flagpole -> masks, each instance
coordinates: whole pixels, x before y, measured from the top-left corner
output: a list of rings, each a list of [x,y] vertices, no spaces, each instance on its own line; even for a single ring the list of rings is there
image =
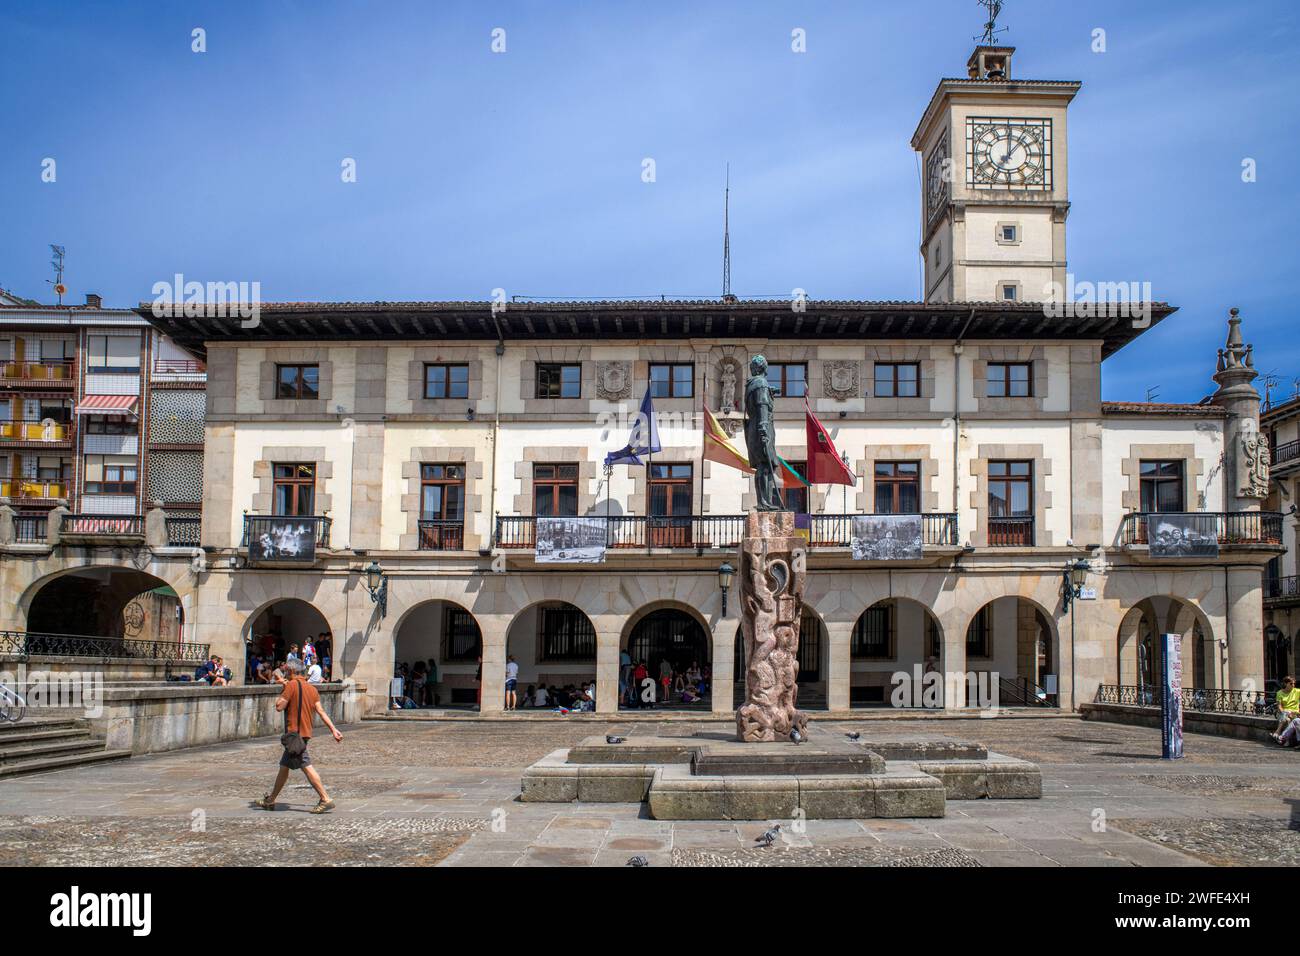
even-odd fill
[[[707,407],[708,366],[706,362],[703,377],[702,402],[702,410],[700,416],[700,431],[701,441],[700,464],[700,495],[698,504],[694,510],[698,510],[703,523],[704,486],[705,472],[705,449],[706,445],[705,432],[706,421],[703,412]]]

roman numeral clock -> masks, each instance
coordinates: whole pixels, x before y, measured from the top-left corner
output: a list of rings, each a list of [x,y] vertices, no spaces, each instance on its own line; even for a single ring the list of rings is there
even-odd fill
[[[1051,158],[1052,124],[1051,119],[970,117],[966,125],[967,165],[967,186],[978,189],[1009,189],[1050,191],[1052,187],[1052,167]]]

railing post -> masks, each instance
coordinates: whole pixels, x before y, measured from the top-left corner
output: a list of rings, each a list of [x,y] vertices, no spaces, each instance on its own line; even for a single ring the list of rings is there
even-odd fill
[[[0,545],[13,544],[17,539],[13,509],[6,503],[0,503]]]
[[[64,519],[70,512],[65,504],[58,504],[49,512],[47,520],[47,543],[52,546],[60,544],[63,523]]]

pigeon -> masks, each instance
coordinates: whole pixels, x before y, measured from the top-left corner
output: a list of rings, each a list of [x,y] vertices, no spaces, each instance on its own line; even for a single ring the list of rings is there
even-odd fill
[[[856,741],[860,739],[861,734],[856,731],[851,732],[847,732],[845,735],[849,740]]]
[[[641,855],[635,855],[628,859],[626,865],[633,867],[644,867],[649,865],[647,858]]]
[[[782,826],[778,823],[768,829],[755,840],[756,844],[760,844],[766,848],[770,848],[778,838]]]
[[[611,735],[606,735],[606,740],[607,744],[615,745],[623,743],[625,738],[615,735],[609,734]]]
[[[790,735],[791,740],[797,745],[804,740],[803,734],[796,728],[792,728]]]

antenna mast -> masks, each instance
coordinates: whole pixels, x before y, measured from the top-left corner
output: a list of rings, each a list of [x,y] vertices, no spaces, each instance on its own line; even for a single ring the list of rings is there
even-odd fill
[[[726,185],[724,193],[724,235],[722,289],[722,298],[726,300],[732,298],[731,285],[731,263],[729,239],[729,162],[726,167]]]
[[[51,263],[55,271],[55,278],[52,284],[58,298],[58,305],[62,306],[62,296],[66,289],[63,279],[65,248],[59,245],[50,244],[53,255]]]
[[[1001,0],[978,0],[981,6],[985,7],[987,19],[984,25],[984,33],[974,39],[982,45],[989,46],[996,46],[998,34],[1006,32],[1006,27],[998,28],[996,22],[1003,5]]]

